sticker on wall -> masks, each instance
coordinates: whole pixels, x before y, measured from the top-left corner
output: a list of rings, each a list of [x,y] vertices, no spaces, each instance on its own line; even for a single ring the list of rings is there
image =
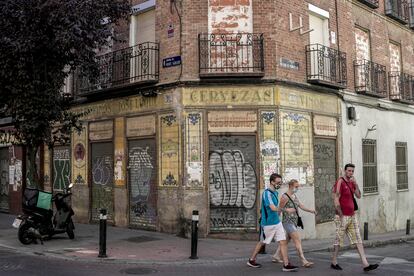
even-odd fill
[[[260,144],[260,150],[262,159],[263,175],[263,181],[265,185],[266,189],[269,185],[269,179],[271,174],[280,172],[279,171],[279,163],[280,155],[279,146],[277,142],[269,139],[269,140],[262,141]]]

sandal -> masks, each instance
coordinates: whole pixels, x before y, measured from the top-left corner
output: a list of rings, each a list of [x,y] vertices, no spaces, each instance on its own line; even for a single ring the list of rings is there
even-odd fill
[[[313,262],[309,262],[309,261],[305,263],[304,262],[303,267],[307,268],[311,268],[314,264]]]
[[[283,263],[283,259],[282,261],[279,257],[272,256],[272,262],[275,263]]]

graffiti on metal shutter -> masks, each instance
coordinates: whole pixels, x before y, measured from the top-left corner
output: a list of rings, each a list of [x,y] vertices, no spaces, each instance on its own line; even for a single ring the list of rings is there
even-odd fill
[[[336,140],[330,139],[315,139],[314,146],[315,170],[314,176],[315,178],[315,207],[319,214],[316,217],[316,222],[321,223],[333,220],[335,212],[331,192],[332,187],[336,180]]]
[[[0,148],[0,210],[8,210],[9,208],[9,155],[9,151],[8,147],[4,147],[6,148]]]
[[[103,208],[107,209],[108,216],[108,220],[113,220],[113,162],[113,147],[112,143],[93,143],[92,146],[92,220],[99,220],[99,210]]]
[[[70,160],[70,147],[58,147],[53,150],[53,188],[56,190],[62,190],[69,185],[70,179],[70,167],[71,169]]]
[[[257,186],[255,140],[255,136],[209,136],[210,149],[209,164],[209,184],[210,206],[210,225],[212,230],[217,230],[229,228],[256,228],[256,204]]]
[[[143,140],[129,141],[129,174],[130,196],[130,222],[132,225],[141,226],[155,225],[156,211],[156,171],[155,148],[155,139],[141,139]]]

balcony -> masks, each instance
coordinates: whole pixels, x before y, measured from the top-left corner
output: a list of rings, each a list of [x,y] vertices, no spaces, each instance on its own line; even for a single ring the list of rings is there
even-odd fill
[[[371,8],[375,9],[379,7],[379,0],[357,0],[360,2],[370,7]]]
[[[97,56],[98,72],[98,76],[94,78],[84,74],[78,71],[74,73],[73,88],[76,95],[87,95],[93,92],[117,88],[158,82],[159,76],[159,43],[145,42],[134,46],[111,52],[103,55]]]
[[[354,63],[355,87],[355,91],[358,93],[369,95],[377,97],[387,97],[387,84],[386,67],[382,65],[372,62],[368,60],[355,60]]]
[[[389,72],[390,92],[390,99],[401,102],[410,104],[414,104],[414,76],[405,73],[397,72]]]
[[[312,44],[306,46],[306,59],[307,81],[310,83],[322,85],[337,88],[345,88],[347,84],[346,54],[345,53],[332,48],[327,47],[320,44]]]
[[[403,24],[407,24],[409,21],[409,5],[408,0],[385,0],[385,14],[389,17],[394,19],[399,22]]]
[[[264,41],[263,34],[241,33],[233,34],[199,34],[199,73],[201,78],[216,77],[260,77],[264,76]]]

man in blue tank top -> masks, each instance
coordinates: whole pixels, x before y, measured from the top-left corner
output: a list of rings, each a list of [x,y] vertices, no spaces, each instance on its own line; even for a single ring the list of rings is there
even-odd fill
[[[270,186],[263,192],[261,200],[261,220],[260,224],[261,230],[260,240],[256,246],[254,251],[247,263],[248,266],[256,268],[260,268],[262,266],[256,262],[257,255],[264,244],[270,244],[274,238],[279,243],[284,264],[282,270],[288,272],[299,269],[295,266],[290,265],[288,258],[287,249],[286,233],[279,218],[279,212],[281,211],[279,207],[278,193],[276,190],[280,188],[282,183],[282,177],[278,174],[273,173],[270,177]]]

